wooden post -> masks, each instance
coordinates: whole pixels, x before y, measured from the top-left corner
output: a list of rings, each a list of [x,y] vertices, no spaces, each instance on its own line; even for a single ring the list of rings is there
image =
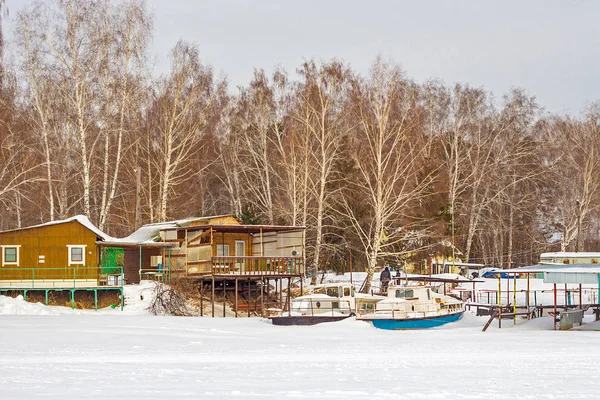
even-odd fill
[[[223,277],[223,318],[227,317],[226,316],[226,277]]]
[[[247,298],[247,302],[248,310],[247,308],[248,317],[250,317],[250,297],[251,299],[250,292],[251,280],[252,279],[248,278],[248,285],[247,290],[248,295]]]
[[[185,237],[184,241],[185,247],[184,252],[185,250],[185,268],[186,276],[189,267],[188,264],[189,260],[188,259],[188,231],[189,230],[185,229]]]
[[[235,298],[234,302],[235,312],[235,316],[237,319],[238,315],[238,278],[236,275],[235,280]]]
[[[282,310],[283,311],[284,307],[285,309],[283,302],[283,298],[282,291],[283,293],[282,286],[282,282],[283,278],[279,278],[279,295],[280,299],[279,303]],[[600,283],[600,279],[599,277],[599,281]]]
[[[264,251],[263,234],[263,230],[261,226],[260,231],[260,241],[261,257],[264,257]]]
[[[261,316],[264,317],[264,284],[265,280],[262,276],[261,279],[261,291],[260,295],[261,303]]]
[[[287,297],[286,301],[288,310],[288,315],[291,316],[290,297],[291,280],[292,279],[288,277],[287,293]]]
[[[214,319],[215,309],[215,303],[214,305],[215,299],[215,284],[214,273],[211,277],[212,285],[211,289],[212,295],[211,299],[212,307],[212,312],[211,314]]]
[[[269,278],[267,275],[266,279],[267,283],[266,284],[266,295],[267,307],[269,303],[270,286],[269,282]]]
[[[579,287],[579,308],[582,309],[582,285],[580,282]]]
[[[204,286],[203,288],[204,279],[202,278],[200,282],[201,287],[200,290],[200,295],[201,293],[200,300],[200,311],[202,317],[203,315],[203,304]]]

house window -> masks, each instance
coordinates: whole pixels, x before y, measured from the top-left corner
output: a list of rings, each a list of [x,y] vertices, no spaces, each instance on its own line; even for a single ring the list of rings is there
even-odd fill
[[[229,245],[223,244],[218,244],[217,247],[217,257],[228,257],[229,255]]]
[[[14,265],[19,266],[19,251],[20,245],[12,245],[8,246],[2,246],[2,265]]]
[[[75,265],[85,265],[85,245],[67,245],[68,249],[68,266]]]

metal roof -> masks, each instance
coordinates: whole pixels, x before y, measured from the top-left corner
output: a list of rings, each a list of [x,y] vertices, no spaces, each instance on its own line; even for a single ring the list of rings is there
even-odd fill
[[[234,232],[253,233],[268,232],[291,231],[302,231],[307,228],[303,226],[290,226],[268,225],[201,225],[197,226],[179,227],[174,229],[188,231],[213,229],[213,231],[220,232]]]
[[[544,283],[569,284],[600,284],[600,264],[563,264],[561,265],[538,265],[521,267],[494,271],[499,273],[514,274],[544,273]]]
[[[577,273],[600,274],[600,264],[553,264],[551,265],[537,265],[520,267],[508,269],[500,269],[492,271],[493,272],[512,274],[535,273],[556,272]]]

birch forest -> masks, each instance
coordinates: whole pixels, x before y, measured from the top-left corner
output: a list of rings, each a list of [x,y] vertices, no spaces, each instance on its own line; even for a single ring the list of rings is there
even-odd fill
[[[11,41],[0,39],[3,54],[0,72],[0,230],[8,230],[84,214],[102,230],[115,237],[126,236],[143,224],[194,216],[236,214],[244,223],[306,226],[306,264],[311,270],[347,270],[351,259],[355,269],[371,272],[384,263],[421,262],[434,254],[492,266],[517,266],[535,263],[542,251],[600,251],[600,107],[593,104],[576,115],[556,115],[546,112],[533,95],[517,88],[498,96],[480,87],[431,80],[417,83],[396,62],[376,58],[367,73],[359,73],[342,60],[307,60],[292,71],[278,69],[272,74],[255,65],[252,80],[242,87],[230,87],[226,78],[215,72],[197,44],[179,41],[169,53],[170,69],[160,76],[153,71],[154,57],[150,50],[154,18],[143,1],[102,1],[68,0],[34,2],[17,14],[11,13]]]

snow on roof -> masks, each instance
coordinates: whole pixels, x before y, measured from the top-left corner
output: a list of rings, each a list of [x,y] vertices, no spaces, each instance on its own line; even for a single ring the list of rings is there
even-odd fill
[[[485,267],[485,264],[475,263],[456,262],[444,260],[439,260],[433,259],[432,262],[435,265],[456,266],[477,267]]]
[[[106,243],[108,244],[123,245],[142,245],[155,244],[160,239],[159,232],[162,230],[177,227],[183,221],[189,221],[187,220],[180,220],[176,221],[166,222],[160,223],[148,224],[141,227],[130,235],[123,238],[114,238]]]
[[[162,242],[159,244],[160,238],[159,234],[161,230],[174,229],[187,226],[190,222],[209,220],[216,218],[234,216],[229,214],[221,215],[202,217],[191,217],[172,221],[153,223],[144,225],[127,237],[121,238],[112,238],[106,244],[122,245],[161,245],[169,247],[173,246],[173,243],[166,242]]]
[[[10,232],[23,230],[43,227],[60,224],[76,221],[94,233],[104,241],[112,240],[115,239],[106,234],[97,228],[86,216],[82,215],[76,215],[76,216],[61,220],[50,221],[42,224],[16,229],[5,231],[3,232]]]
[[[506,273],[531,273],[552,272],[575,273],[588,273],[595,274],[600,273],[600,264],[554,264],[552,265],[541,265],[527,266],[509,269],[499,269],[493,272]]]
[[[600,258],[600,252],[550,252],[548,253],[543,253],[540,255],[540,259],[547,258]]]
[[[167,227],[161,229],[175,228],[180,227],[186,227],[189,223],[197,221],[208,221],[212,219],[218,218],[229,217],[236,217],[231,214],[224,214],[220,215],[201,217],[190,217],[182,219],[164,222],[153,223],[144,225],[142,228],[148,226],[161,226],[165,225]]]

